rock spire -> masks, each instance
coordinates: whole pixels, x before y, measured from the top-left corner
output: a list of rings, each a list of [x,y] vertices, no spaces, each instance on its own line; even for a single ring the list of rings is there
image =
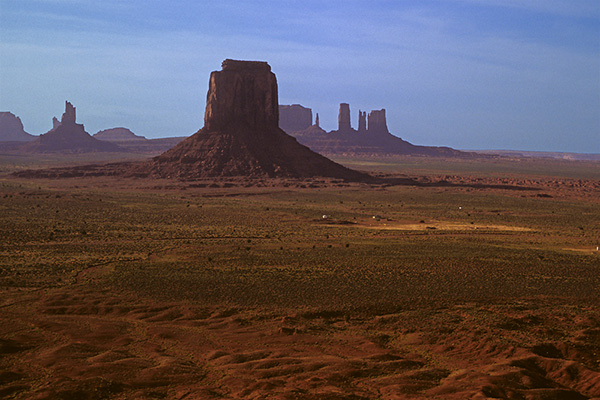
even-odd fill
[[[340,103],[340,106],[338,118],[338,130],[340,131],[344,131],[351,130],[350,109],[350,107],[348,103]]]
[[[358,123],[358,132],[366,132],[367,128],[366,117],[366,112],[367,111],[363,112],[359,110]]]
[[[76,122],[76,110],[74,106],[69,102],[65,100],[65,111],[62,115],[61,122],[61,124],[75,124]]]

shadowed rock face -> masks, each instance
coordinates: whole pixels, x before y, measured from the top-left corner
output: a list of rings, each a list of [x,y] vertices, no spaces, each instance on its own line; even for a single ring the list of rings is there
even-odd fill
[[[0,112],[0,141],[18,141],[20,142],[31,141],[35,139],[35,136],[31,135],[24,131],[24,128],[20,118],[9,112]]]
[[[368,176],[346,168],[312,151],[298,142],[279,128],[278,98],[276,78],[268,64],[264,62],[225,60],[222,65],[222,71],[211,72],[205,115],[205,127],[172,149],[153,159],[150,175],[155,176],[188,179],[223,176],[276,177],[306,178],[319,176],[355,180],[368,180]],[[144,171],[135,171],[139,176]]]
[[[294,104],[292,105],[279,105],[279,127],[287,133],[303,130],[311,126],[312,124],[312,109],[304,107],[298,104]],[[317,126],[318,122],[316,122]]]

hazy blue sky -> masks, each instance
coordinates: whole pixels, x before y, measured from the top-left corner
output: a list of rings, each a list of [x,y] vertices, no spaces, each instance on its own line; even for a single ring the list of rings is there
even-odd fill
[[[356,128],[358,110],[387,109],[389,131],[415,144],[445,145],[457,148],[541,150],[600,153],[600,0],[442,0],[438,1],[364,0],[330,1],[255,0],[247,1],[143,0],[0,0],[0,111],[10,111],[21,117],[27,131],[36,135],[51,129],[51,117],[62,115],[65,99],[77,106],[78,120],[91,133],[122,125],[145,137],[188,136],[202,127],[209,74],[226,58],[268,61],[278,78],[280,104],[300,103],[319,113],[322,126],[329,131],[336,128],[339,102],[350,102],[353,124]]]

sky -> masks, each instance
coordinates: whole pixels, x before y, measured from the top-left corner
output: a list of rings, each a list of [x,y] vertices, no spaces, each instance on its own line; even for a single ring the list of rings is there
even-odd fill
[[[77,119],[91,135],[102,129],[123,126],[145,137],[189,136],[202,127],[210,72],[219,69],[224,58],[268,61],[278,80],[280,104],[301,104],[319,113],[321,125],[326,130],[337,129],[339,102],[350,103],[353,127],[357,127],[358,112],[386,108],[388,128],[394,134],[414,144],[452,147],[459,149],[498,149],[600,153],[600,0],[304,0],[216,0],[0,0],[0,111],[9,111],[20,117],[27,132],[38,135],[51,129],[53,116],[61,117],[66,99],[77,108]]]

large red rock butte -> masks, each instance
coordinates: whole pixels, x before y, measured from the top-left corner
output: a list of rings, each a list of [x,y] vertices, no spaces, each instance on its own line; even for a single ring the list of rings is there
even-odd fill
[[[205,115],[205,127],[170,150],[153,159],[149,165],[151,176],[187,179],[236,176],[255,177],[274,177],[295,178],[328,177],[349,180],[367,180],[367,175],[346,168],[310,150],[278,127],[279,117],[278,92],[276,78],[267,62],[228,60],[222,62],[222,70],[211,72]]]

